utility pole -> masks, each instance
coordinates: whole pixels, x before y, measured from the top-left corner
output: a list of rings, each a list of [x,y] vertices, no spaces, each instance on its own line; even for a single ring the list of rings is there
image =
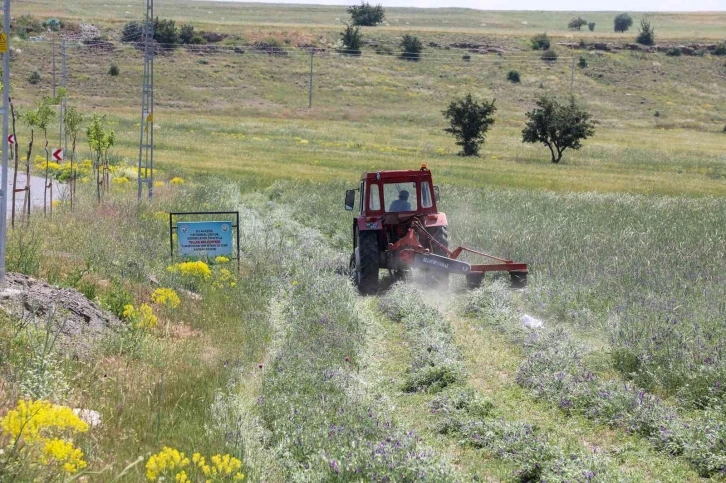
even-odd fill
[[[53,85],[52,83],[53,90],[52,92],[53,94],[54,99],[56,95],[56,47],[55,38],[52,42],[52,60],[53,80]]]
[[[2,158],[0,200],[0,287],[5,289],[6,283],[6,252],[7,230],[7,209],[8,167],[9,149],[8,134],[9,128],[8,123],[9,119],[10,63],[9,41],[10,25],[10,0],[4,0],[3,5],[3,29],[2,38],[0,38],[0,51],[3,55],[3,89],[2,95],[3,99],[2,114],[3,119],[2,124],[2,138],[0,142],[2,145]]]
[[[142,89],[140,135],[138,170],[138,201],[142,202],[143,185],[147,183],[149,200],[153,199],[153,166],[154,138],[153,127],[154,101],[154,51],[153,36],[153,0],[147,0],[146,17],[142,39],[144,43],[144,63]]]
[[[67,95],[64,95],[61,100],[60,107],[60,112],[59,119],[60,117],[59,128],[59,148],[64,148],[63,140],[64,124],[64,120],[66,109],[66,99]],[[65,92],[66,86],[66,48],[65,39],[62,39],[61,44],[61,87],[63,88],[63,92]]]
[[[312,107],[313,85],[313,64],[314,52],[315,52],[314,48],[310,48],[310,65],[309,88],[309,109],[313,108]]]

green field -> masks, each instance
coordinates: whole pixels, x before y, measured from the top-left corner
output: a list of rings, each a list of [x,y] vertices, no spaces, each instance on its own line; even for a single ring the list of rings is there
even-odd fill
[[[73,212],[63,199],[50,219],[39,215],[11,232],[8,268],[80,291],[126,320],[126,330],[108,335],[89,358],[75,358],[41,343],[49,331],[5,316],[0,320],[0,418],[25,397],[99,411],[105,423],[74,438],[85,457],[88,481],[142,481],[150,456],[168,446],[191,455],[232,455],[249,481],[693,481],[722,478],[726,467],[726,359],[724,355],[726,183],[726,57],[713,55],[671,57],[662,52],[573,50],[557,42],[633,42],[636,32],[611,33],[613,12],[587,13],[596,31],[567,31],[572,12],[485,12],[456,9],[387,9],[387,25],[362,29],[366,44],[360,57],[341,56],[332,48],[347,17],[344,7],[170,1],[155,4],[158,15],[230,36],[218,45],[197,52],[181,47],[156,57],[155,157],[160,181],[153,203],[136,204],[133,170],[138,156],[141,51],[120,41],[123,23],[141,17],[141,5],[36,0],[13,6],[13,14],[96,24],[111,48],[98,52],[76,42],[67,43],[68,103],[87,114],[107,115],[117,136],[110,156],[115,178],[131,177],[131,183],[115,182],[100,205],[91,183],[81,183]],[[440,188],[454,242],[530,264],[529,288],[512,292],[495,276],[471,293],[455,280],[449,290],[435,291],[415,283],[370,297],[359,297],[344,274],[351,248],[350,215],[342,210],[343,195],[364,171],[417,168],[426,162]],[[209,276],[169,272],[167,211],[240,210],[243,258],[238,272],[223,263],[211,264]],[[541,94],[575,98],[596,119],[595,135],[554,166],[545,147],[520,142],[526,113]],[[51,34],[31,40],[12,39],[11,95],[21,115],[53,90]],[[469,93],[479,99],[496,99],[496,118],[479,158],[460,157],[441,113],[452,99]],[[714,44],[724,40],[726,13],[650,14],[660,45]],[[40,465],[36,445],[12,446],[11,428],[0,433],[0,470],[21,480],[64,474],[62,466]],[[406,62],[381,50],[394,50],[405,32],[419,36],[426,47],[419,62]],[[547,63],[528,47],[530,37],[545,30],[552,38],[559,60]],[[200,478],[203,464],[178,460],[165,476]],[[123,315],[125,304],[151,306],[159,321],[146,328],[136,315]],[[151,294],[160,286],[175,289],[182,300],[177,308],[155,302]],[[484,44],[502,50],[484,54],[450,46],[456,43]],[[308,108],[310,56],[306,44],[326,50],[313,56],[312,108]],[[287,53],[274,57],[252,46],[256,42],[276,43]],[[521,327],[524,313],[545,321],[542,330]],[[18,137],[24,155],[30,130],[19,120]],[[42,133],[36,130],[33,156],[44,155]],[[510,70],[521,73],[520,85],[506,81]],[[90,157],[84,134],[80,135],[81,157]],[[38,85],[27,82],[33,71],[41,75]],[[112,64],[121,70],[117,78],[107,74]],[[57,123],[47,136],[57,144]]]

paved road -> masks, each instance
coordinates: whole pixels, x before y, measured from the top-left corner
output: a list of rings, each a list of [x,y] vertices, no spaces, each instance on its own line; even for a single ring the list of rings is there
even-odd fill
[[[31,174],[30,180],[31,202],[33,208],[43,208],[44,187],[45,181],[43,177],[33,176]],[[67,187],[63,184],[53,181],[53,195],[54,199],[59,199]],[[16,194],[16,213],[19,213],[22,208],[24,197],[23,191]],[[17,189],[25,187],[26,177],[24,172],[18,172]],[[13,169],[8,169],[8,193],[10,194],[12,190],[13,176]],[[11,202],[12,198],[8,196],[7,211],[10,214],[12,206]]]

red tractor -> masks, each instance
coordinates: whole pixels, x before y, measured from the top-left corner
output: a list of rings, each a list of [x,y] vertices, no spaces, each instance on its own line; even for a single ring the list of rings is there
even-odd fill
[[[379,269],[388,269],[395,278],[403,278],[415,267],[420,269],[435,283],[448,283],[449,273],[465,275],[469,286],[478,286],[486,272],[503,271],[509,272],[513,288],[526,286],[528,269],[526,264],[517,263],[463,247],[449,250],[448,222],[445,214],[438,211],[439,189],[433,185],[431,173],[424,163],[419,170],[380,171],[362,174],[359,188],[346,191],[345,210],[352,211],[358,197],[360,212],[353,220],[353,250],[350,266],[354,282],[362,294],[375,294],[379,289]],[[457,259],[464,251],[486,257],[495,262],[489,264],[473,265]]]

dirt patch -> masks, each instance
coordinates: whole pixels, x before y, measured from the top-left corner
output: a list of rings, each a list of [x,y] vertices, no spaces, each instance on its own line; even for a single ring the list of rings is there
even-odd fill
[[[112,331],[119,329],[123,324],[118,318],[102,309],[75,289],[60,288],[22,274],[8,273],[6,279],[6,287],[0,291],[0,307],[13,316],[24,320],[43,329],[50,319],[53,334],[58,334],[57,347],[64,352],[81,357],[87,355],[95,343]]]

